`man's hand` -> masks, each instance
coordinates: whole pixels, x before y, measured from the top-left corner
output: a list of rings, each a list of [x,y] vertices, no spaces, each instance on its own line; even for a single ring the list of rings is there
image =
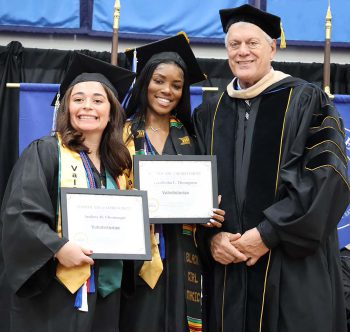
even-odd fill
[[[220,232],[212,237],[211,242],[211,252],[214,259],[221,264],[226,265],[232,263],[238,263],[247,260],[247,256],[243,254],[237,249],[233,246],[231,242],[238,240],[242,235],[238,233],[234,234],[226,232]]]
[[[92,259],[88,256],[92,254],[92,251],[81,247],[77,244],[73,242],[69,241],[66,244],[61,247],[55,255],[55,256],[63,266],[68,267],[73,267],[82,265],[87,263],[88,264],[93,265],[94,263],[93,259]]]
[[[266,254],[269,250],[265,245],[262,240],[259,232],[256,227],[247,231],[239,238],[235,240],[230,243],[248,258],[247,263],[246,261],[247,266],[253,266],[259,259],[261,257]]]

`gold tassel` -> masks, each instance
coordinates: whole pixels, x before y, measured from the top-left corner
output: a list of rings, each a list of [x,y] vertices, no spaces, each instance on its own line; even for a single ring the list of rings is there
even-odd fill
[[[185,31],[181,31],[176,34],[178,35],[182,35],[180,34],[184,35],[184,36],[189,44],[190,42],[190,40],[186,32]]]
[[[286,40],[284,31],[283,26],[281,21],[280,23],[281,33],[280,48],[283,49],[281,48],[286,48]]]

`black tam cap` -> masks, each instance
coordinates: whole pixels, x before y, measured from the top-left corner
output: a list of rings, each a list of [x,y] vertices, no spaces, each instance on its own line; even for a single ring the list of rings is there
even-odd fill
[[[59,94],[59,100],[61,100],[65,94],[68,88],[78,83],[90,81],[96,81],[104,84],[111,89],[120,102],[123,100],[135,76],[133,72],[86,55],[79,53],[75,53],[71,63],[60,86]],[[54,106],[57,96],[56,96],[52,104]]]
[[[246,22],[251,23],[258,26],[272,38],[275,39],[279,38],[281,34],[281,29],[280,24],[281,20],[280,17],[274,15],[261,10],[247,4],[238,7],[229,9],[222,9],[219,11],[223,30],[226,34],[231,25],[238,22]]]
[[[140,47],[136,48],[137,66],[137,74],[138,76],[149,60],[152,59],[171,60],[183,67],[187,69],[190,84],[205,80],[206,77],[201,70],[194,54],[185,35],[181,33],[177,35],[147,44]],[[128,59],[132,64],[134,54],[134,49],[130,49],[125,52]]]

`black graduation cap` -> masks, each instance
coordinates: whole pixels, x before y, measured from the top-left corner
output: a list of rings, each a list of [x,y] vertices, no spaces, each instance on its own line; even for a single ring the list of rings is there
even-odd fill
[[[240,21],[247,22],[254,24],[261,28],[265,32],[272,38],[275,39],[279,38],[281,34],[281,19],[277,16],[266,12],[247,4],[246,4],[239,7],[227,9],[222,9],[219,11],[223,30],[226,34],[231,25]]]
[[[135,76],[133,72],[128,70],[80,53],[74,53],[72,61],[61,83],[59,93],[60,95],[59,100],[61,100],[69,87],[81,82],[92,81],[103,83],[112,90],[120,102],[122,102]],[[56,96],[51,104],[54,106],[57,98]]]
[[[178,56],[182,59],[186,66],[188,73],[190,84],[205,80],[207,76],[205,76],[200,68],[195,56],[184,33],[180,33],[180,34],[141,46],[136,48],[137,64],[137,74],[138,76],[146,64],[153,56],[162,57],[162,53],[164,53],[164,58],[170,58]],[[130,63],[132,63],[134,54],[134,49],[128,49],[125,53]],[[175,53],[173,57],[169,52]]]

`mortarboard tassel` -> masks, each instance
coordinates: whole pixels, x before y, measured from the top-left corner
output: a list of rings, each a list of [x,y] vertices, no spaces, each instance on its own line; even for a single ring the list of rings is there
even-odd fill
[[[284,31],[283,27],[282,22],[280,23],[281,33],[280,48],[286,48],[286,40]]]
[[[57,114],[60,104],[60,92],[58,92],[56,96],[56,99],[54,109],[52,124],[51,131],[51,135],[53,136],[55,134],[56,130],[56,122]]]
[[[184,35],[184,36],[189,44],[190,44],[190,40],[186,32],[185,31],[181,31],[176,34],[178,35],[182,35],[180,34]]]

